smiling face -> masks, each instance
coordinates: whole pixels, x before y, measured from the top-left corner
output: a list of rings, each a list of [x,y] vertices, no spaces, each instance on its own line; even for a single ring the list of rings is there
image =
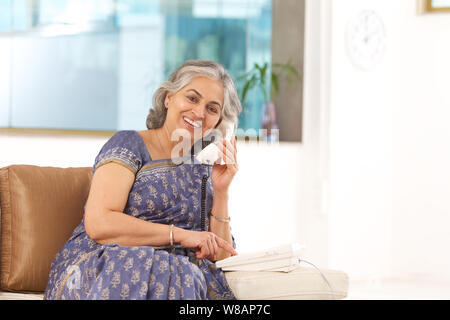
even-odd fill
[[[165,104],[167,109],[167,113],[166,120],[164,124],[170,133],[177,129],[185,129],[190,134],[192,143],[194,136],[194,130],[201,130],[201,135],[204,136],[206,131],[215,127],[218,123],[220,119],[222,111],[224,99],[224,85],[219,81],[204,77],[198,77],[193,79],[190,83],[175,93],[168,93],[165,100]]]

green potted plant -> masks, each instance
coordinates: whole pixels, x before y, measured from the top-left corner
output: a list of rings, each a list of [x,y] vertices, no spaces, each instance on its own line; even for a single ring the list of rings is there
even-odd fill
[[[246,106],[246,101],[249,91],[255,88],[261,90],[264,100],[264,104],[261,113],[261,119],[262,129],[267,129],[267,134],[270,138],[272,129],[278,129],[275,107],[273,100],[279,93],[279,81],[281,77],[286,77],[290,85],[292,82],[292,78],[300,79],[299,73],[289,60],[288,62],[283,64],[279,63],[269,64],[271,63],[266,62],[261,65],[257,63],[247,72],[238,77],[238,80],[243,82],[241,96],[241,101],[244,107],[244,112],[250,112]],[[270,80],[270,88],[273,94],[270,96],[269,88],[268,84]]]

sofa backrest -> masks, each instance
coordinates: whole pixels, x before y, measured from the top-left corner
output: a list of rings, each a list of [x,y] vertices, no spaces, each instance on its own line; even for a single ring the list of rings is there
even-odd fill
[[[81,221],[84,211],[84,206],[89,192],[92,175],[92,168],[66,168],[42,167],[27,165],[14,165],[0,169],[0,207],[1,211],[0,240],[0,289],[4,291],[27,292],[44,292],[51,264],[54,257],[70,236],[74,229]]]

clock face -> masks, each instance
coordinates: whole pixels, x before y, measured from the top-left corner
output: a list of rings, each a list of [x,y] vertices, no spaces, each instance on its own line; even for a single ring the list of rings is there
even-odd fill
[[[348,24],[346,37],[347,49],[348,54],[353,64],[362,70],[369,71],[378,65],[384,56],[386,48],[386,28],[380,16],[371,10],[365,10],[360,13]]]

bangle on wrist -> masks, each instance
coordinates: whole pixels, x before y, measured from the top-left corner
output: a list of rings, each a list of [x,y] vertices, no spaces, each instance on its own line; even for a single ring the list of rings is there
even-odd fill
[[[225,218],[221,218],[216,216],[212,214],[212,210],[211,212],[210,210],[209,215],[218,221],[226,223],[229,223],[230,221],[230,217]]]
[[[170,244],[171,250],[173,253],[174,248],[173,235],[173,229],[174,225],[172,223],[169,227],[170,231],[169,234]]]

